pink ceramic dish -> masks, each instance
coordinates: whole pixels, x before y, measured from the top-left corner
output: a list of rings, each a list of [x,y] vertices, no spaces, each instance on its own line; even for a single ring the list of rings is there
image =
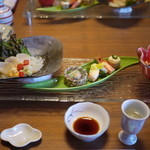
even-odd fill
[[[52,6],[54,2],[54,0],[38,0],[41,6],[45,7]]]
[[[145,49],[141,47],[137,49],[137,52],[140,63],[141,68],[143,73],[146,77],[150,79],[150,44],[147,49]]]

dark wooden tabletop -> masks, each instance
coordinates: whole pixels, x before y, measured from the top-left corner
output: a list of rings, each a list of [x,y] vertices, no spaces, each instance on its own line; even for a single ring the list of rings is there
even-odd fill
[[[20,149],[21,150],[33,149],[34,150],[47,150],[51,149],[60,150],[90,150],[111,149],[115,150],[120,149],[125,149],[148,150],[150,147],[149,139],[150,137],[150,118],[146,121],[142,130],[138,135],[138,140],[136,144],[131,146],[127,146],[122,144],[118,139],[118,134],[121,129],[120,120],[121,122],[121,102],[99,102],[98,104],[102,106],[109,112],[110,118],[110,125],[107,131],[100,137],[94,141],[88,143],[80,141],[70,134],[70,132],[66,129],[64,121],[64,114],[68,107],[74,104],[73,102],[43,102],[35,101],[37,102],[18,101],[14,102],[6,101],[0,101],[0,112],[1,110],[0,117],[0,129],[1,131],[7,128],[13,127],[15,125],[21,123],[28,123],[33,127],[41,130],[42,134],[42,138],[40,141],[32,143]],[[18,149],[6,142],[2,141],[1,140],[0,149],[5,150],[11,149],[16,150]]]
[[[130,98],[136,98],[146,102],[150,108],[149,100],[150,96],[149,91],[150,86],[149,83],[150,81],[142,75],[139,65],[135,65],[124,70],[101,85],[88,89],[77,92],[55,93],[48,92],[42,93],[16,87],[12,84],[1,83],[0,90],[0,131],[13,126],[20,123],[27,123],[41,131],[43,135],[40,141],[32,143],[25,147],[21,148],[16,148],[12,146],[7,142],[1,141],[0,150],[18,150],[16,149],[25,150],[29,149],[36,150],[81,150],[120,149],[125,149],[150,150],[150,117],[146,122],[142,130],[138,135],[138,140],[136,144],[132,146],[127,146],[120,143],[118,139],[118,133],[121,129],[120,123],[121,119],[121,111],[120,107],[123,100]],[[62,18],[40,19],[34,18],[32,26],[28,26],[26,22],[26,18],[23,17],[23,14],[27,0],[20,0],[15,11],[13,27],[15,33],[21,38],[36,35],[47,35],[52,36],[58,39],[63,43],[64,51],[64,58],[67,58],[67,64],[70,59],[75,58],[77,59],[81,58],[83,62],[87,59],[91,59],[98,55],[102,57],[107,57],[113,54],[116,54],[120,56],[137,56],[136,51],[137,47],[147,47],[150,43],[150,19],[96,19],[70,19]],[[87,143],[82,142],[73,137],[66,128],[64,122],[64,114],[68,107],[75,103],[75,102],[86,101],[86,100],[95,102],[104,107],[109,112],[111,120],[108,130],[99,138],[93,142]]]

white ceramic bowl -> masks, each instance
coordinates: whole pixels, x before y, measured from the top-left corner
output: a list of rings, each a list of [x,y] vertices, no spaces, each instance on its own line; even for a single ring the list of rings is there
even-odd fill
[[[6,129],[2,131],[0,137],[1,135],[1,139],[8,142],[14,146],[17,147],[22,147],[27,145],[32,142],[38,141],[42,136],[41,130],[40,132],[39,130],[32,127],[28,124],[24,123],[19,123],[21,124],[18,124],[11,128]]]
[[[102,135],[108,128],[110,123],[110,118],[108,112],[101,106],[100,105],[89,102],[81,102],[83,103],[79,103],[75,104],[68,108],[68,109],[65,114],[64,119],[66,126],[71,133],[77,138],[85,142],[90,142],[96,139]],[[83,117],[88,117],[92,118],[97,121],[100,127],[100,130],[95,134],[89,135],[81,134],[75,131],[73,125],[76,119],[81,118]]]

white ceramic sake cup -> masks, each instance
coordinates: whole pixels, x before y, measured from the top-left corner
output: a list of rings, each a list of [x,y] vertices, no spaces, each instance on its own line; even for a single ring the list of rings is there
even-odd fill
[[[144,124],[146,120],[149,116],[150,114],[150,110],[148,106],[143,102],[139,100],[135,99],[129,99],[125,101],[122,104],[121,108],[122,112],[122,116],[121,125],[122,129],[119,133],[118,136],[120,141],[124,144],[128,145],[132,145],[136,143],[137,141],[137,135],[141,130],[142,129]]]

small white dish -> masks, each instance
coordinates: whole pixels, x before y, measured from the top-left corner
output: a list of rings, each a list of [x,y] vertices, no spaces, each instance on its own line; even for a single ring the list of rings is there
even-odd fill
[[[24,123],[19,123],[21,124],[18,124],[11,128],[6,129],[2,131],[0,136],[2,140],[9,142],[10,144],[16,147],[23,147],[29,144],[29,143],[39,141],[37,140],[41,139],[42,135],[41,131],[32,127],[28,124]]]
[[[74,136],[82,141],[86,142],[90,142],[93,141],[99,137],[108,129],[110,122],[110,118],[108,112],[101,106],[100,105],[89,102],[81,102],[83,103],[79,103],[75,104],[68,108],[68,109],[65,114],[64,119],[66,126],[68,129]],[[95,120],[96,120],[99,126],[100,127],[96,133],[88,135],[86,134],[82,134],[75,131],[74,127],[74,123],[75,123],[77,119],[81,118],[83,117],[91,118]],[[84,128],[86,128],[85,125]]]

